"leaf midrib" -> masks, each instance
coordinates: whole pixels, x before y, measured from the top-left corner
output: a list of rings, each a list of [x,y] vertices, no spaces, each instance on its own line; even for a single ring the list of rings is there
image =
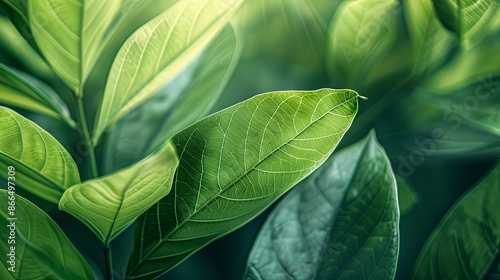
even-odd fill
[[[144,257],[140,257],[138,264],[134,268],[130,270],[130,274],[131,273],[137,270],[141,263],[145,260],[162,244],[168,239],[193,217],[208,205],[216,199],[223,193],[230,189],[237,183],[240,181],[251,172],[259,165],[283,147],[288,144],[296,138],[311,126],[318,121],[326,116],[332,111],[337,108],[359,97],[357,96],[352,97],[341,103],[337,104],[314,121],[311,122],[294,136],[280,145],[261,160],[255,164],[236,179],[225,188],[217,193],[215,196],[208,200],[199,207],[192,213],[187,217],[178,225],[163,238],[154,246],[146,253]],[[332,94],[344,93],[341,90]],[[347,127],[348,128],[352,122],[352,120]]]

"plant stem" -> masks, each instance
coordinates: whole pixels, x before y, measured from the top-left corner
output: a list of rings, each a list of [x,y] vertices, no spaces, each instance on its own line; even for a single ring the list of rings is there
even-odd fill
[[[89,158],[91,170],[91,176],[94,178],[98,177],[98,174],[96,162],[94,148],[91,137],[89,132],[83,105],[83,98],[78,96],[77,101],[77,107],[79,122],[79,129],[82,136],[86,142],[88,149],[88,153],[87,155]]]
[[[109,280],[113,280],[114,278],[113,264],[112,257],[112,252],[111,245],[106,245],[102,248],[104,248],[105,262],[106,268],[106,272]]]

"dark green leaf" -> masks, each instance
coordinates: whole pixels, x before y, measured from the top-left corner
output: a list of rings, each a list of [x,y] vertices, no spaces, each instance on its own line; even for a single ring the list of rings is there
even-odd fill
[[[413,269],[413,279],[488,279],[488,273],[494,266],[498,266],[498,261],[500,246],[500,215],[498,215],[498,202],[500,198],[500,166],[498,163],[483,180],[479,182],[476,186],[456,202],[430,236],[421,252]]]
[[[70,155],[58,141],[47,132],[31,121],[23,117],[12,110],[0,106],[0,130],[2,134],[0,138],[0,174],[7,178],[7,166],[13,166],[16,170],[16,184],[37,195],[52,202],[57,203],[65,190],[69,187],[80,182],[79,172],[75,162]]]
[[[375,134],[371,133],[367,138],[334,155],[309,177],[302,182],[280,202],[270,215],[263,227],[251,253],[245,279],[394,279],[399,248],[399,216],[395,178],[384,150],[376,141]]]
[[[358,94],[354,91],[325,89],[311,92],[276,92],[259,95],[201,120],[172,138],[181,159],[172,192],[144,214],[137,223],[134,247],[128,267],[128,278],[133,279],[150,279],[160,275],[212,241],[238,228],[256,216],[280,196],[324,162],[337,145],[349,127],[357,111]]]
[[[0,219],[4,228],[1,232],[0,252],[2,256],[2,264],[0,268],[0,279],[63,279],[88,280],[94,278],[86,262],[56,223],[38,207],[22,197],[15,195],[15,199],[11,200],[12,194],[5,190],[0,190],[0,202],[4,207],[0,208]],[[11,265],[7,260],[7,254],[11,254],[11,246],[15,248],[15,273],[8,270]],[[15,209],[12,216],[7,207],[10,201],[15,201]],[[8,243],[10,236],[14,236],[15,243]],[[16,228],[5,227],[14,223]]]

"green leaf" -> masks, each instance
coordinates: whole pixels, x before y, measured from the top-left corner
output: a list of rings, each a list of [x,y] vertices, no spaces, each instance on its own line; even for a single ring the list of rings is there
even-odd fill
[[[18,68],[44,79],[48,80],[52,78],[53,74],[50,68],[40,56],[28,43],[21,35],[11,21],[7,18],[0,16],[0,29],[2,32],[0,38],[0,51],[2,52],[2,56],[0,56],[0,62],[14,65]]]
[[[409,32],[414,59],[414,67],[413,71],[417,73],[432,71],[436,67],[443,63],[449,50],[452,45],[452,38],[451,33],[444,29],[437,18],[435,9],[431,0],[421,0],[415,1],[409,0],[405,0],[404,3],[406,19]]]
[[[65,190],[69,187],[80,182],[79,172],[76,164],[70,155],[58,141],[47,132],[31,121],[23,117],[12,110],[0,106],[0,131],[2,131],[2,137],[0,137],[0,174],[7,178],[7,166],[13,166],[16,170],[16,184],[37,195],[51,202],[57,203]]]
[[[2,265],[0,269],[0,279],[77,279],[86,280],[94,278],[86,262],[75,247],[71,243],[63,232],[59,227],[48,215],[35,205],[26,199],[5,190],[0,190],[0,202],[3,206],[0,210],[0,219],[4,228],[1,232],[0,237],[5,242],[0,242],[0,250],[2,257]],[[15,272],[9,271],[10,265],[6,256],[11,253],[11,246],[15,247]],[[13,216],[7,208],[10,202],[15,201],[15,208]],[[15,223],[15,230],[5,226],[11,225]],[[12,229],[15,233],[15,239],[9,239],[12,235]],[[10,240],[15,240],[14,243],[9,243]]]
[[[48,62],[54,71],[78,96],[82,95],[83,85],[98,55],[98,51],[101,40],[113,18],[119,9],[121,0],[76,0],[72,1],[58,0],[40,0],[38,1],[28,1],[28,18],[35,41]]]
[[[120,120],[107,138],[106,172],[114,171],[142,158],[185,127],[204,117],[213,106],[220,95],[233,71],[239,58],[242,45],[239,41],[232,26],[228,25],[214,41],[208,46],[199,59],[197,59],[150,99]],[[137,134],[141,134],[141,139],[137,139]]]
[[[128,112],[150,97],[178,73],[198,55],[223,28],[241,4],[243,0],[217,0],[200,2],[195,0],[182,0],[157,17],[150,21],[135,32],[125,43],[121,48],[112,66],[107,82],[94,135],[94,143],[97,143],[103,131],[115,123]]]
[[[40,51],[37,46],[30,28],[28,16],[28,0],[2,0],[4,3],[0,3],[0,7],[5,13],[9,19],[15,27],[19,33],[26,41],[33,50],[39,55]]]
[[[454,117],[461,123],[464,121],[490,133],[500,136],[500,75],[496,76],[489,75],[480,77],[470,84],[453,90],[446,91],[432,90],[422,91],[417,97],[426,102],[431,106],[436,107],[450,118]],[[451,116],[448,116],[450,112],[452,112]]]
[[[69,110],[66,105],[54,91],[50,87],[33,77],[0,63],[0,102],[10,105],[26,109],[35,111],[55,117],[60,118],[67,122],[72,127],[76,127],[75,123],[71,118]]]
[[[172,186],[173,178],[179,162],[173,146],[169,141],[162,150],[135,165],[105,177],[90,180],[70,188],[65,192],[59,203],[59,208],[73,215],[85,224],[108,246],[111,241],[129,226],[142,214],[170,192]]]
[[[381,61],[392,48],[396,42],[398,25],[396,15],[399,8],[398,0],[359,0],[357,1],[345,1],[338,9],[330,24],[328,37],[329,47],[329,51],[327,55],[328,66],[333,80],[338,86],[351,88],[362,84],[372,71],[375,71],[374,66]]]
[[[268,218],[260,232],[249,258],[245,279],[394,279],[399,249],[399,216],[395,178],[389,161],[382,147],[378,144],[374,132],[363,140],[334,155],[311,175],[290,192],[276,207]]]
[[[439,19],[444,26],[458,36],[461,43],[468,45],[476,42],[487,36],[490,31],[494,32],[491,27],[494,26],[494,21],[499,15],[499,11],[500,3],[496,0],[433,0],[434,5]]]
[[[135,240],[128,269],[128,278],[133,279],[150,279],[160,275],[212,241],[242,226],[260,213],[280,196],[318,167],[327,159],[351,124],[357,110],[358,93],[350,90],[339,90],[323,89],[311,92],[275,92],[259,95],[203,119],[173,137],[179,156],[180,162],[172,192],[144,214],[137,222]]]
[[[498,266],[498,261],[500,246],[500,215],[498,215],[498,202],[500,198],[500,166],[498,163],[483,180],[456,202],[430,236],[421,252],[413,269],[412,279],[487,279],[488,273],[494,266]]]
[[[237,23],[245,37],[245,56],[249,56],[258,57],[264,55],[284,59],[292,63],[297,64],[314,72],[323,71],[318,69],[323,66],[324,62],[325,47],[326,39],[325,35],[327,26],[321,15],[312,2],[307,0],[297,0],[293,1],[285,0],[275,0],[271,1],[246,1],[237,17]],[[333,3],[330,0],[330,5],[339,3]]]

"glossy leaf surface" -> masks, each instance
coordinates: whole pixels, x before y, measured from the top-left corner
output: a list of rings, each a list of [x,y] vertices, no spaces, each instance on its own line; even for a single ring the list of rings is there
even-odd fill
[[[358,95],[355,91],[323,89],[311,92],[275,92],[259,95],[201,120],[172,138],[179,154],[180,162],[172,192],[144,214],[136,225],[136,233],[134,247],[129,264],[128,275],[131,279],[150,279],[163,273],[212,241],[238,228],[260,213],[281,195],[309,174],[327,159],[351,124],[357,110]]]

